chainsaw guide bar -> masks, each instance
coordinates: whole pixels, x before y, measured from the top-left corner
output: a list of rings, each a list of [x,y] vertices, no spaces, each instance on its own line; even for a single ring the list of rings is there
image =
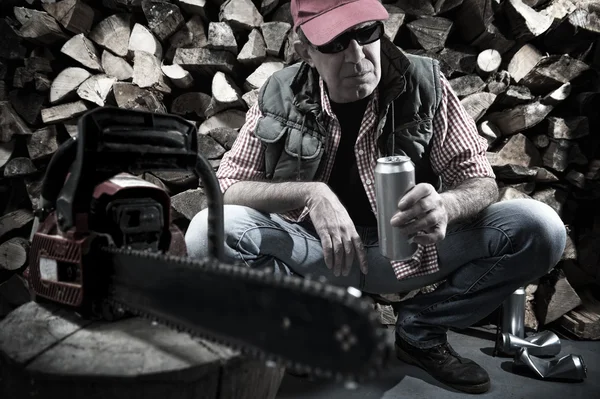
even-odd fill
[[[361,381],[376,376],[385,366],[391,348],[388,335],[381,325],[370,301],[353,295],[350,290],[303,278],[255,270],[245,266],[228,265],[209,258],[202,260],[166,255],[154,252],[103,246],[96,254],[100,263],[109,266],[108,300],[122,309],[203,339],[225,345],[255,359],[279,364],[298,373],[306,373],[325,378],[340,380]]]

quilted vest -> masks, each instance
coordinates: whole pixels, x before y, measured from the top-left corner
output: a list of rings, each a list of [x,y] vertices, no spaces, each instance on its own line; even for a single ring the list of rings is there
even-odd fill
[[[273,74],[260,89],[258,101],[262,116],[258,122],[255,134],[266,145],[265,160],[266,178],[273,181],[312,181],[324,165],[326,143],[329,136],[323,121],[324,112],[321,108],[319,78],[317,70],[302,62],[283,69]],[[381,38],[381,54],[382,76],[379,85],[379,112],[376,129],[377,156],[406,155],[410,157],[415,166],[416,183],[426,182],[441,190],[441,180],[432,170],[430,162],[431,139],[433,134],[432,121],[441,99],[441,88],[439,64],[436,60],[420,56],[405,54],[387,39]]]

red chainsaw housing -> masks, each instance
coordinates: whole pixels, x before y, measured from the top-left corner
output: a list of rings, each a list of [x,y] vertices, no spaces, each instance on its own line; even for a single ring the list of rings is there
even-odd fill
[[[180,256],[187,255],[183,233],[171,223],[170,210],[170,198],[167,192],[156,185],[126,173],[121,173],[95,186],[89,214],[76,214],[76,226],[65,232],[59,230],[55,212],[50,213],[40,224],[32,239],[30,253],[30,265],[26,274],[30,283],[30,288],[36,296],[76,308],[84,307],[97,297],[103,285],[97,281],[103,266],[94,260],[94,249],[101,245],[111,245],[165,252]]]

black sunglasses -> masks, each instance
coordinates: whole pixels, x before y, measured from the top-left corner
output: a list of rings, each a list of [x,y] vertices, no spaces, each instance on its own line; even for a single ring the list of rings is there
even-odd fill
[[[314,46],[319,52],[330,54],[336,53],[346,50],[352,39],[355,39],[359,45],[364,45],[372,43],[380,39],[384,33],[384,26],[382,22],[378,21],[376,23],[360,28],[343,33],[332,41],[320,46]]]

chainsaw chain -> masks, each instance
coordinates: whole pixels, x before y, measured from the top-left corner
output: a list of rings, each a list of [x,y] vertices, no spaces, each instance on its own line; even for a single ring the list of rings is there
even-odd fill
[[[182,325],[128,305],[126,300],[120,299],[115,286],[111,287],[107,301],[114,306],[135,315],[201,339],[223,345],[241,353],[246,356],[264,362],[268,366],[279,365],[298,374],[309,374],[319,378],[358,382],[374,378],[382,371],[390,357],[391,348],[389,335],[382,326],[370,300],[360,297],[360,291],[354,294],[352,290],[334,286],[321,281],[256,270],[245,266],[229,265],[210,259],[201,260],[148,251],[111,247],[102,247],[103,252],[115,255],[127,255],[142,259],[152,259],[194,268],[231,279],[236,279],[245,282],[266,282],[270,285],[277,285],[290,291],[320,297],[328,301],[340,304],[368,317],[370,329],[375,332],[376,348],[365,361],[363,371],[357,372],[344,372],[318,367],[312,367],[292,359],[284,359],[275,354],[266,352],[253,346],[247,346],[221,336],[217,336]],[[342,331],[345,326],[338,326]],[[341,341],[343,337],[335,338]]]

